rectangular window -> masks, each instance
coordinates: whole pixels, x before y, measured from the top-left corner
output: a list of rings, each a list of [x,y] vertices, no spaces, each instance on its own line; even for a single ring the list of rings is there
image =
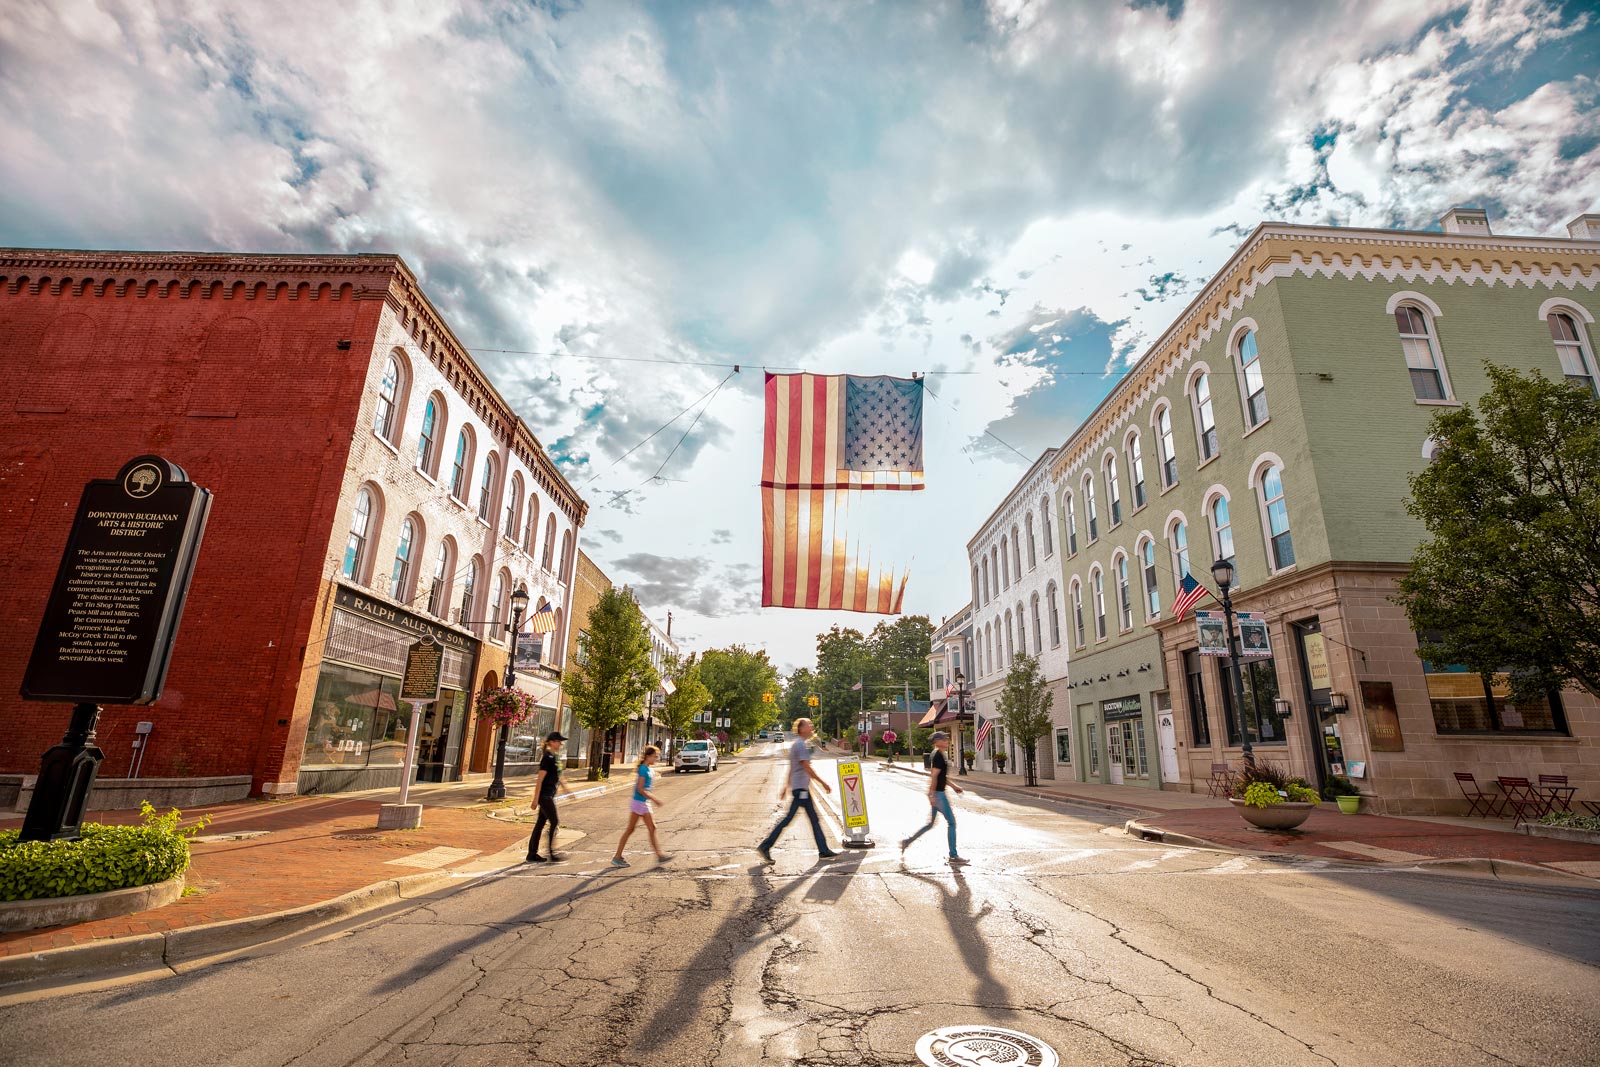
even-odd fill
[[[1056,763],[1061,764],[1071,764],[1071,747],[1070,730],[1059,728],[1056,732]]]
[[[1161,467],[1161,475],[1164,488],[1177,484],[1177,464],[1170,408],[1164,406],[1157,415],[1158,457]]]
[[[1075,498],[1069,494],[1065,499],[1065,519],[1067,534],[1067,544],[1069,555],[1075,554],[1078,549],[1075,514]]]
[[[1208,374],[1200,374],[1194,382],[1195,394],[1194,399],[1196,420],[1202,461],[1212,458],[1219,452],[1218,436],[1215,424],[1209,378]]]
[[[1201,658],[1196,650],[1183,652],[1183,660],[1186,682],[1186,693],[1188,697],[1193,743],[1196,747],[1209,746],[1211,742],[1208,717],[1201,670]]]
[[[349,768],[402,763],[408,714],[399,712],[399,679],[366,670],[325,662],[319,672],[310,726],[307,732],[301,768]]]
[[[1141,719],[1133,721],[1132,726],[1135,733],[1135,737],[1137,760],[1137,776],[1144,778],[1149,778],[1149,768],[1146,744],[1145,722]]]
[[[1096,723],[1087,723],[1086,727],[1089,758],[1089,775],[1094,776],[1099,774],[1100,766],[1099,748]]]
[[[1145,475],[1142,460],[1142,447],[1140,437],[1135,435],[1129,439],[1128,454],[1133,500],[1135,509],[1143,507],[1146,502]]]
[[[1244,693],[1244,712],[1245,724],[1254,745],[1286,745],[1287,739],[1285,723],[1276,711],[1274,702],[1280,694],[1273,659],[1252,659],[1241,666],[1241,677]],[[1229,745],[1240,745],[1234,709],[1234,695],[1232,675],[1227,658],[1218,658],[1217,662]]]
[[[1423,669],[1436,730],[1441,734],[1537,733],[1568,734],[1569,730],[1559,695],[1551,694],[1541,701],[1529,704],[1512,704],[1508,673],[1495,673],[1486,684],[1484,679],[1460,665],[1437,665],[1423,661]]]
[[[1415,398],[1419,400],[1440,400],[1446,397],[1435,349],[1427,321],[1418,309],[1403,305],[1396,309],[1396,319],[1405,358],[1413,386]]]
[[[1116,527],[1122,521],[1121,506],[1120,484],[1114,460],[1106,465],[1105,474],[1108,493],[1108,503],[1111,527]]]

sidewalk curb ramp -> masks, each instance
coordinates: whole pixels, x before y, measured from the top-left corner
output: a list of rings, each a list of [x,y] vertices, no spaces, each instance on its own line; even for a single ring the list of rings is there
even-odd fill
[[[1019,796],[1090,808],[1116,815],[1136,814],[1141,815],[1151,814],[1150,809],[1135,804],[1119,805],[1104,801],[1054,792],[1042,787],[1016,786],[985,781],[973,783],[962,782],[959,776],[953,774],[950,779],[963,788],[978,791],[991,789]],[[928,778],[929,772],[916,765],[896,763],[893,769],[907,771]],[[879,763],[878,769],[887,770],[887,764]]]
[[[1246,850],[1159,828],[1131,818],[1125,823],[1124,830],[1128,836],[1148,842],[1249,856],[1303,859],[1319,859],[1360,868],[1453,875],[1466,874],[1484,875],[1504,881],[1549,884],[1600,889],[1600,883],[1595,879],[1527,862],[1480,857],[1426,858],[1394,862],[1367,860],[1356,857],[1314,857],[1277,850]]]
[[[157,933],[144,934],[46,950],[32,954],[0,958],[0,1004],[20,993],[140,972],[177,972],[180,967],[232,952],[248,949],[422,895],[454,878],[448,870],[402,876],[373,883],[327,901],[271,913]]]

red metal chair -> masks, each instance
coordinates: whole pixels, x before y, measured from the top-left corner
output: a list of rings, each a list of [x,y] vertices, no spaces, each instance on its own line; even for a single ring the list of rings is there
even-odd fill
[[[1571,803],[1577,788],[1568,785],[1568,775],[1540,774],[1537,791],[1546,801],[1546,811],[1572,812]]]
[[[1464,772],[1455,772],[1454,776],[1469,804],[1468,817],[1476,815],[1486,818],[1500,816],[1504,803],[1504,797],[1483,791],[1478,785],[1473,774]]]
[[[1548,800],[1537,792],[1526,777],[1508,776],[1498,776],[1497,781],[1504,796],[1504,806],[1516,813],[1514,826],[1541,816],[1549,810]]]
[[[1219,763],[1213,762],[1211,766],[1211,773],[1208,783],[1208,794],[1213,797],[1229,797],[1232,793],[1233,773],[1230,767],[1226,762]]]

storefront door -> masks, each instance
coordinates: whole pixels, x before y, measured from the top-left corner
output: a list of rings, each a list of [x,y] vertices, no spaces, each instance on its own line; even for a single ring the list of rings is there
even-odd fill
[[[1170,706],[1170,697],[1166,694],[1156,694],[1155,704],[1157,716],[1159,759],[1161,776],[1164,782],[1177,782],[1180,776],[1176,748],[1175,725],[1174,714]]]
[[[1124,748],[1122,723],[1107,723],[1106,728],[1108,780],[1111,785],[1124,785]]]

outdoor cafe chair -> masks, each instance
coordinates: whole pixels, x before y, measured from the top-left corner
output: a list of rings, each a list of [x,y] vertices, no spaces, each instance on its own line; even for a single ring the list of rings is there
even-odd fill
[[[1540,774],[1536,790],[1546,801],[1546,812],[1555,811],[1572,812],[1571,803],[1577,788],[1568,785],[1568,775]]]
[[[1212,762],[1211,767],[1211,772],[1208,784],[1208,794],[1213,797],[1228,797],[1232,794],[1233,772],[1226,762]]]
[[[1537,792],[1526,777],[1514,776],[1498,776],[1497,781],[1504,795],[1504,806],[1516,813],[1515,825],[1538,818],[1549,810],[1548,800]]]
[[[1464,772],[1455,772],[1454,776],[1469,804],[1468,816],[1494,817],[1500,815],[1505,801],[1503,797],[1482,790],[1478,785],[1473,774]]]

